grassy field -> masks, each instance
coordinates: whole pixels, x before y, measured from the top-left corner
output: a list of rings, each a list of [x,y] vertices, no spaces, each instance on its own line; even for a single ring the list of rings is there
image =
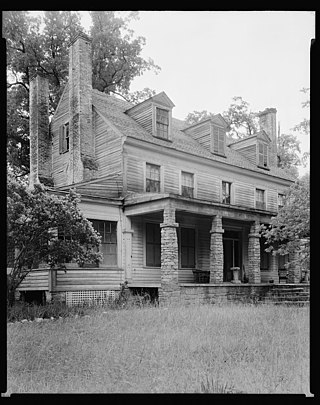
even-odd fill
[[[199,393],[224,393],[233,392],[256,393],[309,393],[309,308],[296,307],[228,305],[224,306],[199,306],[171,308],[135,308],[123,310],[98,310],[92,313],[90,317],[68,318],[38,323],[18,323],[8,324],[7,354],[8,368],[7,374],[8,394],[15,393]]]

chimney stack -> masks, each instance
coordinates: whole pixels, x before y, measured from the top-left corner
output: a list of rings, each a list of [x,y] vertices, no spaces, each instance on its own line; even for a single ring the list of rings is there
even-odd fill
[[[84,163],[94,157],[93,131],[92,126],[92,72],[91,39],[83,33],[79,33],[69,44],[69,122],[70,152],[70,160],[69,169],[67,175],[69,184],[80,182],[85,180],[84,169]]]
[[[34,185],[40,182],[46,184],[46,181],[52,182],[51,177],[51,160],[52,148],[49,130],[49,88],[48,79],[44,76],[37,72],[30,80],[29,104],[30,120],[29,124],[30,136],[30,164],[29,187],[32,189]]]
[[[276,120],[276,116],[277,110],[274,108],[268,108],[263,111],[258,113],[260,129],[265,131],[270,138],[271,142],[269,150],[269,162],[270,166],[277,167],[277,135]]]

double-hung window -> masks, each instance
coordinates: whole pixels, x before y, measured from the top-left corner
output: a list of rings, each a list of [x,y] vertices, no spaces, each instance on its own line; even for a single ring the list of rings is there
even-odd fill
[[[258,165],[262,167],[268,167],[268,145],[264,143],[260,142],[258,144]]]
[[[94,229],[101,235],[101,243],[99,247],[99,250],[103,255],[102,265],[111,266],[117,266],[117,222],[113,221],[93,220],[91,219],[92,224]]]
[[[147,223],[146,226],[146,265],[150,267],[161,267],[161,240],[160,225],[156,223]]]
[[[222,181],[222,203],[227,204],[231,204],[231,183],[229,182]]]
[[[158,108],[157,106],[156,111],[156,132],[157,136],[161,138],[168,139],[169,137],[169,111],[164,109]]]
[[[256,208],[259,209],[265,210],[266,209],[265,198],[265,190],[259,189],[257,187],[256,192]]]
[[[180,256],[181,268],[195,268],[195,229],[189,228],[180,228],[180,248],[181,254]]]
[[[285,198],[284,194],[280,194],[279,192],[278,197],[278,209],[281,209],[284,205],[284,196]]]
[[[188,197],[193,198],[194,196],[194,175],[191,173],[185,172],[181,172],[181,195],[185,197]]]
[[[69,151],[69,123],[66,123],[60,127],[59,138],[59,153],[61,154]]]
[[[146,166],[146,192],[160,192],[160,166],[152,164],[147,163]]]

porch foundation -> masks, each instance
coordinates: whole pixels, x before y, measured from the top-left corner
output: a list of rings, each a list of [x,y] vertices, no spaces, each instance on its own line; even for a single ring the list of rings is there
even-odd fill
[[[218,215],[213,218],[212,222],[212,226],[210,232],[211,236],[210,243],[210,283],[223,283],[223,267],[224,263],[223,250],[223,235],[224,231],[222,228],[222,217]]]
[[[254,284],[261,283],[260,264],[260,240],[259,227],[259,223],[255,222],[250,228],[248,250],[248,274],[249,282]]]

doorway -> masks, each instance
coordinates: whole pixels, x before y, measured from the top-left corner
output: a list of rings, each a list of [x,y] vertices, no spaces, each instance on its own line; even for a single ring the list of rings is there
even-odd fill
[[[232,282],[233,276],[231,269],[233,267],[239,267],[240,269],[239,279],[241,280],[242,275],[241,268],[242,270],[241,259],[241,248],[240,250],[241,243],[240,232],[236,231],[229,230],[225,230],[223,238],[224,260],[223,282]]]

